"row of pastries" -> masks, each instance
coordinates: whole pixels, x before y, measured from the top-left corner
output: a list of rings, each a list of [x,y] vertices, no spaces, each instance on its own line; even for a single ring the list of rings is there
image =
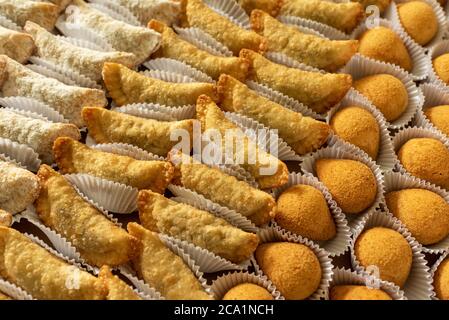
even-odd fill
[[[247,15],[247,24],[220,11],[220,1],[184,0],[115,0],[111,2],[0,0],[0,43],[0,91],[0,219],[0,278],[37,299],[148,299],[151,291],[135,290],[120,267],[127,265],[135,276],[166,299],[323,299],[376,299],[449,297],[448,239],[449,233],[449,147],[447,125],[448,105],[423,106],[422,92],[413,81],[424,47],[441,32],[431,0],[400,3],[397,10],[404,33],[388,22],[369,30],[360,27],[366,17],[364,8],[374,4],[386,12],[389,1],[367,1],[340,3],[316,0],[238,0],[234,5]],[[203,131],[213,129],[223,134],[245,132],[229,115],[248,118],[274,130],[302,162],[286,163],[244,135],[242,147],[244,178],[219,166],[201,163],[189,155],[176,153],[169,134],[180,129],[194,136],[196,120]],[[123,225],[85,195],[66,177],[81,174],[136,190],[134,221]],[[190,249],[235,267],[254,265],[255,281],[241,280],[215,296],[188,254]],[[30,213],[40,225],[54,232],[58,241],[67,240],[81,256],[76,263],[15,228],[21,215],[28,219]],[[333,40],[282,21],[285,16],[309,19],[346,33],[346,39]],[[351,278],[335,286],[337,257],[348,251],[353,260]],[[391,147],[391,158],[399,177],[413,179],[414,187],[400,185],[383,166],[386,140]],[[228,217],[198,203],[201,196],[223,212],[234,211],[252,230],[247,230]],[[379,69],[367,73],[345,72],[355,58]],[[441,255],[437,270],[429,270],[422,255],[423,250]],[[176,187],[196,194],[194,204],[171,198]],[[443,81],[446,68],[443,54],[428,65]],[[367,269],[376,265],[381,286],[376,289],[369,288]],[[418,113],[431,123],[423,129],[409,128],[413,116]],[[193,105],[190,116],[177,118],[174,111]],[[79,288],[67,287],[67,280],[76,270]],[[167,235],[186,251],[182,254],[166,243]],[[158,60],[169,70],[153,70],[150,64]],[[15,297],[0,286],[0,299]],[[56,112],[63,121],[50,120],[48,109]],[[358,103],[338,105],[354,94]],[[23,155],[35,156],[33,170]],[[268,164],[276,169],[269,175],[263,173]],[[166,110],[163,118],[155,117],[155,110]],[[351,281],[360,275],[367,283]],[[414,19],[424,11],[427,19]],[[173,72],[181,61],[183,71]],[[404,121],[412,108],[414,102],[416,110]],[[222,275],[246,279],[227,272]],[[249,161],[255,150],[257,161]],[[443,93],[445,89],[439,86],[434,90]],[[421,23],[429,28],[414,28]]]

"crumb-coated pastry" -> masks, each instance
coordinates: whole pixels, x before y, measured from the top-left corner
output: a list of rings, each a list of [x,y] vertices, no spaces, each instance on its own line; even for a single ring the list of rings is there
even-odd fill
[[[14,229],[0,226],[0,277],[1,277],[20,287],[33,296],[33,298],[43,300],[104,300],[107,294],[107,290],[102,281],[89,273],[73,265],[69,264],[32,241],[27,237]]]
[[[381,15],[390,4],[392,0],[352,0],[352,1],[361,3],[364,7],[365,9],[370,6],[374,6],[378,8],[379,10],[379,12]]]
[[[13,214],[20,212],[26,209],[28,205],[32,204],[39,194],[40,188],[38,178],[33,173],[14,164],[9,162],[3,161],[0,158],[0,208]]]
[[[139,243],[137,239],[128,234],[125,230],[118,226],[91,204],[84,199],[64,177],[46,165],[42,165],[37,173],[41,184],[41,192],[35,203],[37,214],[45,225],[58,233],[69,241],[77,250],[86,262],[99,267],[106,265],[113,267],[126,263],[135,256]]]
[[[445,84],[449,85],[449,53],[445,53],[433,59],[433,66],[436,74]]]
[[[104,286],[107,288],[108,292],[106,300],[142,300],[130,286],[123,281],[117,276],[112,274],[111,269],[107,266],[103,266],[100,270],[99,275],[98,273],[98,278],[104,282]]]
[[[360,42],[358,52],[363,55],[376,60],[397,65],[409,72],[412,70],[413,66],[410,55],[401,38],[392,30],[383,26],[379,26],[372,29],[365,31],[360,38]]]
[[[56,140],[53,147],[53,152],[56,163],[62,174],[85,173],[105,179],[125,184],[138,189],[149,189],[155,192],[163,193],[173,177],[174,169],[172,165],[166,161],[153,161],[137,160],[131,157],[102,151],[90,148],[84,144],[70,138],[62,137]]]
[[[171,132],[178,129],[188,133],[192,136],[193,122],[191,119],[178,121],[160,121],[152,119],[138,117],[119,112],[109,110],[101,108],[95,108],[85,107],[82,111],[82,115],[89,131],[89,135],[98,143],[127,143],[138,147],[151,153],[166,157],[167,154],[178,141],[170,139]]]
[[[103,66],[106,62],[110,62],[121,63],[128,67],[133,67],[137,64],[137,59],[135,55],[131,53],[116,51],[97,51],[74,45],[51,33],[33,22],[28,21],[23,30],[32,35],[37,49],[37,55],[44,59],[56,64],[61,67],[78,72],[97,82],[101,81],[101,73]]]
[[[250,19],[252,29],[261,35],[267,38],[268,44],[268,51],[280,52],[302,63],[331,72],[334,72],[345,65],[357,51],[358,45],[358,40],[331,40],[317,36],[303,33],[297,27],[284,24],[261,10],[253,10]]]
[[[401,234],[394,230],[383,227],[376,227],[363,231],[356,240],[354,251],[356,257],[362,267],[375,266],[379,269],[379,277],[383,280],[392,282],[402,288],[406,282],[412,265],[413,256],[411,247],[407,241]]]
[[[317,189],[308,185],[295,185],[282,192],[277,201],[277,207],[275,219],[278,225],[285,229],[314,241],[323,241],[332,239],[336,234],[336,227],[326,201],[322,193]]]
[[[223,296],[222,300],[274,300],[273,296],[264,288],[258,285],[251,283],[243,283],[235,286],[227,291],[225,295]]]
[[[136,223],[132,222],[127,225],[128,232],[139,240],[141,244],[139,247],[138,255],[133,259],[132,263],[139,277],[143,279],[148,284],[162,294],[166,299],[173,300],[212,300],[211,296],[207,294],[199,281],[193,272],[183,259],[170,250],[160,239],[157,233],[152,232]]]
[[[34,52],[35,48],[34,42],[32,37],[28,34],[8,29],[0,26],[0,54],[4,54],[20,63],[25,63]]]
[[[39,25],[48,30],[53,30],[59,14],[59,6],[43,1],[19,0],[0,0],[0,10],[1,14],[18,25],[20,27],[24,27],[27,21],[31,21]]]
[[[255,234],[246,232],[232,225],[223,219],[216,216],[210,212],[204,211],[183,203],[180,203],[148,190],[139,191],[138,202],[139,217],[142,225],[151,231],[163,233],[176,238],[190,242],[200,247],[208,250],[224,258],[236,263],[240,263],[248,259],[255,250],[259,242],[259,237]]]
[[[53,143],[58,137],[63,136],[71,137],[76,140],[80,140],[80,133],[77,127],[73,124],[61,123],[56,123],[44,120],[32,118],[26,116],[19,113],[4,109],[0,109],[0,137],[6,138],[15,142],[26,145],[33,149],[39,156],[43,162],[49,164],[53,162],[52,149]]]
[[[262,243],[257,249],[255,255],[256,260],[262,271],[273,283],[276,287],[287,300],[302,300],[307,298],[313,294],[319,287],[321,282],[322,272],[319,260],[313,251],[305,245],[295,243],[283,242]]]
[[[237,57],[226,57],[214,55],[197,47],[191,43],[178,36],[173,29],[159,21],[151,20],[148,27],[162,34],[162,41],[161,46],[157,52],[152,57],[160,57],[169,58],[181,61],[207,74],[214,79],[218,79],[221,74],[228,74],[236,78],[241,81],[245,81],[248,71],[249,63],[245,58]]]
[[[398,153],[398,157],[402,165],[408,172],[417,177],[428,181],[448,190],[449,190],[449,150],[442,142],[436,139],[428,138],[413,138],[403,144]]]
[[[82,87],[67,85],[53,78],[42,75],[1,54],[0,57],[0,72],[1,76],[0,85],[3,97],[12,97],[19,96],[34,99],[40,101],[59,112],[64,118],[79,127],[84,125],[81,115],[81,111],[82,107],[87,105],[91,107],[103,107],[107,105],[105,93],[101,90]]]
[[[152,103],[170,106],[175,106],[194,105],[197,99],[202,93],[216,99],[215,89],[213,84],[209,83],[178,83],[168,82],[143,75],[130,69],[123,65],[114,63],[105,63],[102,73],[105,86],[115,103],[119,106],[136,103]]]
[[[440,130],[440,131],[449,136],[449,105],[442,105],[440,106],[436,106],[429,108],[425,109],[424,113],[425,115],[432,124]]]
[[[162,21],[167,24],[171,25],[177,22],[179,18],[181,11],[181,4],[179,0],[115,0],[115,2],[131,11],[138,19],[142,25],[146,25],[152,19],[156,19]]]
[[[371,112],[359,106],[346,106],[336,112],[331,119],[330,124],[331,128],[336,135],[342,139],[358,147],[367,153],[371,158],[375,160],[378,154],[380,141],[380,129],[379,124]]]
[[[179,185],[196,192],[202,195],[206,198],[222,206],[232,209],[246,217],[257,225],[262,225],[268,223],[274,216],[276,212],[276,204],[274,198],[269,194],[253,187],[244,181],[239,180],[235,177],[227,174],[218,168],[210,167],[204,164],[193,162],[193,158],[185,158],[175,166],[175,178],[172,183]],[[170,159],[174,164],[179,156],[170,154]]]
[[[0,210],[0,226],[9,227],[12,225],[13,219],[12,214],[11,214],[8,212],[1,209]]]
[[[435,13],[430,5],[424,1],[408,1],[410,2],[399,3],[397,6],[398,14],[402,25],[405,30],[418,44],[423,46],[429,43],[434,38],[438,31],[438,21]]]
[[[384,291],[380,289],[371,288],[361,285],[336,285],[331,288],[330,293],[330,300],[392,300],[392,298]]]
[[[442,240],[449,235],[449,204],[439,195],[431,191],[424,189],[405,189],[391,192],[385,195],[386,203],[389,210],[393,215],[403,222],[418,242],[424,245],[428,245],[436,243]]]
[[[292,110],[274,102],[251,89],[243,83],[227,75],[221,75],[217,84],[217,89],[219,97],[219,105],[225,111],[238,113],[253,119],[264,125],[268,128],[277,130],[279,137],[289,144],[296,153],[303,155],[314,151],[319,148],[325,143],[330,132],[329,125],[323,122],[304,116],[300,113]]]
[[[341,74],[314,72],[305,71],[297,68],[291,68],[284,65],[275,63],[255,52],[244,48],[240,53],[240,56],[248,59],[251,63],[249,79],[265,85],[299,101],[318,113],[324,113],[341,101],[351,87],[352,83],[352,77],[348,74]]]
[[[315,170],[319,180],[323,182],[329,190],[332,196],[344,213],[351,214],[356,214],[360,213],[372,205],[377,195],[377,182],[373,173],[369,167],[360,161],[345,159],[328,159],[324,158],[316,160],[315,165]]]
[[[408,93],[403,83],[397,78],[388,74],[377,74],[364,77],[354,81],[353,87],[371,101],[375,107],[379,109],[385,117],[387,121],[391,122],[394,121],[400,117],[406,109],[408,104]]]
[[[449,258],[447,258],[441,262],[436,271],[434,275],[433,284],[437,298],[441,299],[442,300],[449,300]]]

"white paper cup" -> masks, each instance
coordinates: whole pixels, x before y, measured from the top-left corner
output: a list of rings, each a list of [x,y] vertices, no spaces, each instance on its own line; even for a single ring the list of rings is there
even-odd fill
[[[157,111],[146,108],[133,108],[123,107],[119,107],[117,108],[112,108],[111,111],[113,111],[127,114],[143,118],[151,119],[155,119],[159,121],[174,121],[177,119],[176,118],[170,115],[170,110],[161,111]]]
[[[41,161],[38,154],[31,148],[29,146],[15,142],[5,138],[0,138],[0,154],[2,154],[6,157],[10,159],[31,171],[37,171],[41,165]]]
[[[433,265],[430,270],[430,272],[432,279],[432,284],[434,281],[434,277],[437,270],[440,265],[444,260],[448,258],[449,254],[449,250],[448,250],[444,252]],[[433,300],[440,300],[436,295],[436,293],[434,293],[434,295],[432,297]]]
[[[196,109],[195,105],[186,105],[177,107],[173,107],[162,105],[150,103],[137,103],[135,104],[130,104],[119,107],[128,111],[124,112],[130,114],[135,114],[137,115],[141,113],[141,110],[145,110],[152,111],[164,114],[168,114],[177,120],[181,120],[190,119],[194,117]]]
[[[139,292],[143,293],[148,300],[165,300],[165,298],[161,295],[162,294],[142,280],[138,278],[134,270],[128,265],[122,265],[118,267],[119,272],[131,282],[133,286],[139,290]]]
[[[44,120],[56,123],[68,123],[68,121],[57,111],[46,104],[32,98],[17,96],[6,97],[0,98],[0,105],[4,106],[4,107],[21,111],[32,114],[36,114],[42,116]]]
[[[0,278],[0,293],[3,293],[15,300],[33,300],[32,296],[22,289],[14,284]]]
[[[138,160],[156,160],[165,161],[165,158],[148,152],[142,149],[132,145],[124,143],[107,143],[103,144],[99,144],[91,145],[92,148],[95,149],[106,152],[127,156],[134,158]]]
[[[4,27],[15,31],[22,32],[23,32],[22,28],[16,24],[16,23],[2,15],[0,15],[0,25]]]
[[[168,73],[172,73],[179,76],[177,78],[171,78],[160,76],[159,77],[157,73],[147,74],[152,76],[165,81],[176,82],[200,82],[215,83],[215,81],[209,76],[203,72],[183,62],[169,58],[158,58],[146,61],[143,65],[150,70],[157,71],[164,71]],[[185,80],[181,76],[187,77]]]
[[[239,4],[235,1],[221,0],[204,0],[205,4],[218,13],[232,21],[232,22],[245,29],[251,29],[250,24],[249,17]]]
[[[315,21],[299,17],[293,16],[279,16],[276,18],[284,24],[293,25],[299,27],[304,27],[310,29],[315,30],[326,37],[332,40],[349,40],[350,36],[339,30],[335,28],[325,24]]]
[[[117,4],[115,1],[105,0],[90,0],[89,3],[90,6],[108,15],[117,20],[136,26],[141,26],[141,24],[137,18],[126,8]]]

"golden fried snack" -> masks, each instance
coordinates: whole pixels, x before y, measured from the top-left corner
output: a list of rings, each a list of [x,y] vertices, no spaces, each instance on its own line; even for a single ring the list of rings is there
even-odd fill
[[[29,35],[25,33],[19,32],[5,28],[0,25],[0,54],[5,55],[21,63],[25,63],[33,53],[35,49],[33,38]]]
[[[217,13],[206,5],[202,0],[183,0],[184,11],[187,22],[190,27],[196,27],[201,29],[226,46],[236,55],[238,55],[241,49],[246,48],[259,52],[263,52],[266,50],[267,40],[263,37],[252,31],[246,30],[235,24],[227,18]]]
[[[109,180],[128,185],[138,189],[148,189],[162,194],[173,177],[174,171],[173,167],[169,162],[163,161],[149,161],[137,160],[131,157],[101,151],[90,148],[86,145],[69,138],[59,138],[54,142],[53,151],[55,161],[63,174],[81,173],[85,173]]]
[[[193,124],[192,120],[187,120],[168,122],[151,119],[141,118],[122,113],[99,108],[93,108],[85,107],[81,113],[92,137],[97,143],[111,143],[116,142],[132,144],[147,151],[164,157],[178,141],[170,141],[170,136],[171,132],[178,129],[187,131],[192,137],[192,130]]]
[[[50,3],[42,1],[20,0],[0,0],[0,11],[2,15],[14,22],[22,28],[28,20],[38,24],[48,30],[52,30],[54,27],[59,14],[59,7]]]
[[[220,131],[222,141],[222,150],[225,150],[225,140],[226,134],[242,137],[243,146],[238,148],[243,152],[243,159],[238,159],[238,152],[232,152],[232,156],[235,162],[243,161],[243,163],[238,163],[250,173],[256,180],[261,188],[265,189],[277,187],[284,185],[288,180],[288,170],[286,165],[280,160],[258,148],[256,144],[246,137],[238,127],[226,118],[224,114],[212,100],[210,97],[203,95],[198,98],[196,109],[196,117],[201,123],[202,131],[211,129]]]
[[[309,153],[319,148],[325,143],[330,131],[329,127],[326,123],[318,121],[310,117],[303,116],[298,112],[293,111],[262,96],[250,89],[244,84],[228,75],[221,75],[217,85],[220,105],[223,110],[238,113],[254,119],[268,127],[273,129],[277,129],[279,136],[289,144],[296,153],[303,155]]]
[[[252,283],[241,283],[229,289],[223,297],[222,300],[274,300],[273,296],[263,287]]]
[[[446,258],[446,259],[442,261],[435,272],[433,285],[435,289],[436,295],[439,299],[444,300],[449,300],[449,258]]]
[[[290,68],[286,66],[272,62],[261,55],[251,50],[244,49],[240,52],[240,56],[249,60],[251,64],[249,79],[268,86],[306,105],[318,113],[324,113],[341,101],[351,87],[352,81],[351,75],[345,74],[337,74],[313,72],[304,71],[296,68]]]
[[[101,80],[101,73],[103,66],[106,62],[111,62],[120,63],[133,68],[137,62],[137,58],[131,53],[116,51],[105,52],[93,50],[77,46],[70,43],[59,38],[38,25],[28,21],[23,29],[33,36],[37,50],[37,54],[42,58],[60,66],[66,68],[76,71],[84,75],[97,82]]]
[[[4,211],[5,210],[0,209],[0,226],[8,227],[12,225],[13,221],[13,219],[12,215],[8,212]]]
[[[247,75],[249,64],[246,59],[237,57],[225,57],[213,55],[206,51],[200,49],[179,37],[172,29],[161,22],[155,20],[151,20],[148,27],[162,34],[162,43],[160,49],[152,56],[159,57],[163,57],[178,60],[190,65],[216,79],[223,73],[229,74],[238,79],[244,81]]]
[[[146,190],[139,191],[138,202],[139,217],[142,225],[151,231],[163,233],[176,238],[190,242],[200,247],[208,250],[224,258],[236,263],[240,263],[248,259],[255,250],[259,242],[259,237],[255,234],[246,232],[238,228],[233,226],[224,220],[215,216],[209,212],[197,209],[187,204],[179,203],[164,197],[165,196]]]
[[[432,61],[435,72],[438,77],[447,85],[449,85],[449,54],[447,53],[441,55],[437,57]]]
[[[220,170],[200,163],[195,163],[189,156],[188,160],[180,162],[175,168],[175,179],[174,183],[194,191],[200,194],[214,202],[236,211],[249,219],[257,225],[262,225],[267,223],[275,216],[275,201],[272,196],[267,193],[252,187],[247,183],[227,174]]]
[[[352,0],[353,2],[357,2],[362,4],[365,9],[369,7],[370,6],[374,6],[378,8],[379,10],[379,12],[381,15],[390,4],[392,0]]]
[[[106,87],[113,100],[120,106],[135,103],[153,103],[170,106],[195,105],[197,97],[204,93],[214,98],[215,94],[214,84],[208,83],[172,83],[145,76],[129,69],[122,65],[114,63],[106,63],[103,68],[103,79]]]
[[[137,253],[138,240],[130,235],[123,229],[117,226],[102,213],[82,198],[66,179],[47,165],[42,165],[37,174],[41,183],[41,192],[35,204],[37,213],[45,225],[54,230],[68,240],[78,250],[82,257],[90,264],[100,267],[104,265],[116,266],[127,262]]]
[[[293,26],[289,26],[282,23],[268,14],[260,10],[253,10],[251,14],[251,23],[252,29],[261,35],[267,38],[269,51],[280,52],[302,63],[328,71],[333,72],[344,66],[357,51],[358,45],[358,40],[331,40],[303,33]]]
[[[81,110],[83,106],[87,106],[103,107],[107,105],[105,94],[102,90],[67,85],[55,79],[37,73],[4,55],[0,55],[0,72],[2,80],[1,85],[2,97],[9,97],[20,96],[34,99],[44,103],[57,111],[72,123],[79,127],[84,126],[81,115]]]
[[[115,0],[114,2],[126,8],[132,12],[138,19],[142,25],[146,25],[151,19],[156,19],[170,25],[174,24],[178,19],[181,12],[181,5],[179,0]]]
[[[133,266],[139,276],[150,286],[154,288],[163,295],[166,299],[173,300],[210,300],[212,297],[207,294],[199,281],[188,265],[184,261],[181,257],[172,252],[159,238],[157,234],[148,230],[136,223],[128,223],[127,228],[129,233],[140,240],[141,244],[138,255],[133,260]]]
[[[112,274],[111,269],[107,266],[103,266],[100,270],[98,277],[104,284],[108,291],[107,295],[106,300],[142,300],[133,290],[129,285],[124,282],[118,277]]]
[[[439,106],[435,106],[430,108],[426,108],[424,112],[425,115],[434,126],[438,128],[442,132],[448,136],[449,136],[449,105],[443,105]]]
[[[102,282],[91,274],[65,262],[14,229],[0,226],[0,276],[20,287],[32,295],[35,299],[52,300],[102,300],[106,298],[107,291]]]
[[[392,298],[384,291],[380,289],[371,288],[361,285],[338,285],[332,287],[330,291],[330,300],[392,300]]]
[[[427,3],[423,1],[408,1],[410,2],[400,3],[397,6],[398,13],[401,23],[405,30],[411,37],[414,40],[419,44],[423,46],[429,43],[434,38],[438,31],[438,21],[435,13],[432,7]]]

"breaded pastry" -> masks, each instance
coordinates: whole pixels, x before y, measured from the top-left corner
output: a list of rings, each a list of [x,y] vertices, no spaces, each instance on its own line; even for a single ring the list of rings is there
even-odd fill
[[[19,32],[5,28],[0,25],[0,54],[5,55],[21,63],[25,63],[34,52],[35,48],[34,42],[32,37],[25,33]]]
[[[12,214],[1,209],[0,210],[0,226],[9,227],[12,225],[13,221],[13,219]]]
[[[262,243],[257,249],[255,255],[256,260],[262,271],[273,283],[276,287],[287,300],[302,300],[307,298],[313,294],[319,287],[321,282],[322,272],[319,260],[313,251],[305,245],[295,243],[283,242]]]
[[[353,0],[354,2],[358,2],[362,4],[365,9],[369,8],[371,6],[377,7],[381,15],[390,4],[392,0]]]
[[[42,1],[20,0],[0,0],[0,13],[7,18],[15,23],[20,27],[24,27],[27,21],[31,21],[39,25],[48,30],[52,30],[54,27],[59,14],[59,7],[51,3]]]
[[[393,300],[384,290],[374,288],[370,288],[366,286],[360,285],[338,285],[332,287],[330,291],[330,300]]]
[[[435,13],[430,5],[424,1],[408,1],[410,2],[399,3],[397,6],[398,14],[402,25],[405,30],[418,44],[423,46],[429,43],[434,38],[438,31],[438,21]]]
[[[171,25],[177,22],[181,13],[181,6],[180,1],[176,0],[115,0],[115,2],[131,11],[138,19],[142,25],[146,25],[152,19],[156,19],[162,21],[167,24]]]
[[[222,298],[222,300],[274,300],[273,296],[263,287],[252,283],[242,283],[235,286],[228,290]]]
[[[445,84],[449,85],[449,53],[445,53],[437,57],[432,61],[434,69],[436,74]]]
[[[139,217],[142,225],[151,231],[163,233],[176,238],[190,242],[200,247],[208,250],[224,258],[236,263],[240,263],[248,259],[255,250],[259,242],[259,237],[255,234],[246,232],[234,226],[222,219],[209,212],[197,209],[187,204],[179,203],[164,197],[165,196],[146,190],[139,191],[138,201]]]
[[[374,266],[379,269],[379,277],[383,280],[392,282],[402,288],[406,282],[411,269],[413,257],[411,248],[408,242],[401,234],[394,230],[383,227],[376,227],[363,231],[356,240],[354,251],[356,257],[362,267]]]
[[[133,290],[131,287],[124,282],[118,277],[112,274],[111,269],[107,266],[102,266],[99,273],[98,278],[104,282],[104,286],[107,288],[108,292],[106,300],[142,300]]]
[[[449,105],[442,105],[440,106],[436,106],[424,109],[424,113],[425,115],[433,125],[439,129],[440,131],[449,136]]]
[[[433,284],[437,298],[441,299],[442,300],[449,300],[449,258],[447,258],[441,262],[436,271],[434,275]]]
[[[77,249],[81,256],[88,263],[100,267],[104,265],[117,266],[127,262],[137,254],[138,240],[130,235],[123,229],[113,223],[101,212],[81,197],[71,184],[61,175],[46,165],[42,165],[38,173],[41,185],[41,192],[35,204],[37,213],[45,225],[58,233],[65,238]]]

